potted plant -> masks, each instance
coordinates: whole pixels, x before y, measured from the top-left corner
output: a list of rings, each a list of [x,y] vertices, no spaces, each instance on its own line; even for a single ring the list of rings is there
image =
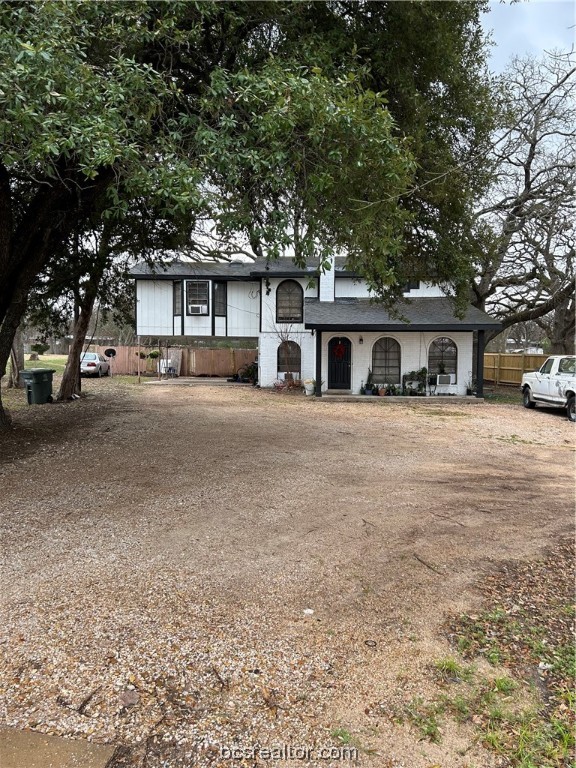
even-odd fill
[[[368,371],[368,375],[367,380],[365,386],[365,394],[367,395],[371,395],[373,391],[373,374],[371,369],[369,367]]]
[[[405,393],[410,396],[414,396],[417,394],[419,386],[418,373],[415,369],[404,374],[403,379],[403,389]]]
[[[314,379],[305,379],[303,383],[306,396],[310,396],[314,394],[315,390],[316,382]]]
[[[426,390],[428,370],[427,367],[423,367],[417,371],[418,389],[418,396],[426,396]]]

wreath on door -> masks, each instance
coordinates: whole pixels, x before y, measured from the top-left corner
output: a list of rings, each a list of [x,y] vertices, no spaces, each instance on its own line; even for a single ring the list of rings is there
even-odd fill
[[[333,350],[334,357],[336,361],[343,361],[346,351],[346,347],[340,340],[335,346]]]

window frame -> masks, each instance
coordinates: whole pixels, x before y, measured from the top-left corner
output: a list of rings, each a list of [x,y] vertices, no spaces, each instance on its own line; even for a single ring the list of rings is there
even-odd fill
[[[458,346],[454,340],[448,336],[437,336],[430,343],[427,356],[428,374],[433,375],[450,375],[453,379],[452,384],[457,384],[458,360]],[[435,358],[438,369],[441,364],[444,368],[444,374],[439,370],[433,370],[430,363],[431,352],[434,346],[439,347],[438,342],[443,342],[448,340],[454,349],[453,364],[454,370],[449,370],[445,362],[444,357],[445,349],[440,349],[440,354],[439,361]]]
[[[380,384],[388,384],[399,385],[402,381],[402,349],[398,340],[391,336],[384,336],[377,339],[372,346],[371,367],[374,382]],[[377,372],[374,355],[377,347],[381,342],[387,342],[389,346],[395,345],[395,347],[398,351],[398,375],[396,380],[392,380],[394,377],[388,372],[381,374]],[[378,367],[385,369],[391,368],[386,360],[387,365]],[[391,350],[387,349],[385,354],[389,359]]]
[[[302,358],[302,352],[301,347],[297,342],[290,340],[284,340],[277,346],[277,373],[284,373],[301,374]],[[291,354],[287,357],[288,362],[284,363],[281,359],[281,350],[286,345],[290,345],[295,348]],[[296,358],[294,354],[297,348],[298,360],[298,367],[290,367],[290,363],[294,362]],[[281,366],[286,366],[285,369]]]
[[[207,316],[210,314],[210,280],[186,280],[185,291],[186,315],[190,317]],[[191,301],[189,297],[189,293],[191,285],[204,285],[206,293],[205,292],[206,301]],[[193,313],[189,311],[189,306],[192,304],[206,306],[206,310],[199,313]]]
[[[276,293],[276,323],[303,323],[304,291],[300,283],[292,279],[288,279],[283,281],[277,286]],[[289,286],[294,286],[298,289],[299,303],[299,312],[282,317],[279,315],[280,305],[279,298],[281,293],[281,289],[285,289]],[[293,309],[293,307],[289,305],[288,309]]]

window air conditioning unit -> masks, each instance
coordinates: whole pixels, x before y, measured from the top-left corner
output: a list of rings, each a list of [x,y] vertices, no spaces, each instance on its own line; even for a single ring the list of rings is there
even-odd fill
[[[207,306],[205,305],[193,304],[189,304],[188,306],[188,310],[189,314],[206,314],[207,312]]]
[[[438,374],[437,379],[437,385],[440,386],[450,385],[451,383],[451,375],[449,374]]]

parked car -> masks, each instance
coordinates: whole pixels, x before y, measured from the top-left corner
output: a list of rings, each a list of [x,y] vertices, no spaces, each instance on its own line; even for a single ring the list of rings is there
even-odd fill
[[[80,361],[80,369],[81,375],[92,376],[96,377],[109,376],[110,370],[110,365],[104,356],[96,353],[87,352],[82,354]]]
[[[576,356],[551,356],[544,363],[538,371],[523,374],[521,386],[523,401],[525,408],[534,408],[539,403],[550,406],[566,407],[568,417],[572,422],[576,422]]]

